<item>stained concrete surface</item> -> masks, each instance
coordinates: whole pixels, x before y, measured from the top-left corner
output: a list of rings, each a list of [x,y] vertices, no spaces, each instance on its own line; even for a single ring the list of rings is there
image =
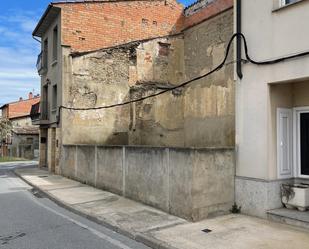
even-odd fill
[[[262,249],[309,249],[309,231],[298,229],[294,227],[280,224],[261,219],[243,215],[231,215],[233,214],[210,219],[201,222],[181,225],[159,231],[152,232],[149,236],[152,236],[159,240],[164,241],[175,248],[184,249],[200,249],[204,248],[219,249],[227,248],[230,249]],[[208,229],[212,231],[208,233],[203,232],[204,229]]]
[[[234,148],[173,148],[138,146],[105,146],[83,145],[70,146],[64,145],[63,149],[64,155],[61,164],[67,174],[76,180],[123,196],[141,202],[169,213],[192,221],[196,221],[219,214],[228,213],[234,202],[234,181],[235,169]],[[76,160],[74,168],[70,166]],[[68,163],[68,169],[65,168]]]
[[[122,231],[126,232],[131,236],[142,241],[145,243],[154,245],[154,248],[203,249],[207,248],[218,249],[245,249],[249,248],[256,249],[264,248],[269,249],[309,249],[309,230],[305,230],[295,227],[248,216],[231,214],[194,223],[186,221],[136,202],[127,199],[113,194],[108,194],[100,200],[87,202],[85,196],[82,192],[75,192],[76,187],[70,187],[61,189],[68,195],[74,196],[75,200],[80,202],[68,206],[90,217],[95,217],[98,222],[102,222]],[[17,173],[40,189],[40,183],[39,176],[43,172],[39,170],[21,169]],[[48,174],[48,177],[44,179],[52,184],[55,180],[52,174]],[[104,193],[109,193],[89,187],[89,192],[97,193],[98,190]],[[60,192],[56,191],[51,197],[61,200],[58,195]],[[210,229],[210,233],[203,232],[204,229]],[[38,176],[34,179],[35,171]],[[44,192],[51,195],[51,191]]]

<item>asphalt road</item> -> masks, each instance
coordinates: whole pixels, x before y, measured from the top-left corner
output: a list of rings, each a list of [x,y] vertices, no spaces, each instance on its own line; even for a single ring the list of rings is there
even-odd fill
[[[12,171],[17,167],[28,167],[30,163],[10,163],[6,164],[0,163],[0,248],[13,249],[115,249],[150,249],[144,245],[114,232],[106,228],[68,211],[58,206],[50,200],[39,195],[33,195],[32,188],[16,176]]]

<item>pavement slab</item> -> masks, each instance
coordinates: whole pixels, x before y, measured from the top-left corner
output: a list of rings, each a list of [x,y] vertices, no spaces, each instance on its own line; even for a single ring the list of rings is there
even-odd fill
[[[55,200],[70,209],[91,218],[97,222],[109,226],[119,232],[144,243],[152,248],[169,249],[203,249],[207,248],[218,249],[237,249],[248,248],[257,249],[264,248],[269,249],[296,248],[309,249],[309,231],[291,226],[243,215],[227,215],[205,220],[200,222],[193,223],[140,203],[136,202],[115,194],[94,188],[66,178],[61,176],[57,176],[45,171],[38,169],[19,169],[14,172],[31,185],[36,187]]]
[[[287,225],[277,223],[262,219],[244,215],[239,215],[232,214],[205,220],[200,222],[181,225],[149,233],[148,235],[156,239],[164,242],[176,248],[183,249],[200,249],[205,248],[220,249],[224,248],[235,249],[260,248],[267,249],[280,249],[284,248],[288,249],[301,248],[305,249],[309,248],[309,231]]]

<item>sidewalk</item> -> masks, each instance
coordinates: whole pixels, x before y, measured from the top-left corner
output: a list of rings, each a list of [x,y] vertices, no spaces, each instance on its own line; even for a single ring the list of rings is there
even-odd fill
[[[269,248],[273,249],[278,248],[309,249],[309,231],[299,229],[291,226],[285,225],[243,215],[228,215],[210,219],[195,223],[192,223],[142,204],[108,192],[100,190],[60,176],[51,174],[46,171],[35,169],[19,169],[14,172],[31,185],[39,189],[60,205],[65,207],[88,218],[156,249],[172,248],[187,249],[200,249],[209,248],[214,249],[233,248],[237,249],[246,248]],[[204,228],[212,231],[208,233],[203,232]]]

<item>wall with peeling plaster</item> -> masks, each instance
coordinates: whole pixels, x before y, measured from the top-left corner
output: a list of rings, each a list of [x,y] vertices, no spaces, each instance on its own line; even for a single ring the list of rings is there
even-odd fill
[[[235,90],[233,76],[233,72],[234,64],[230,64],[208,77],[197,81],[189,86],[186,90],[184,100],[184,122],[185,146],[192,146],[203,147],[212,146],[216,147],[221,146],[234,146],[235,130]],[[223,60],[228,42],[233,33],[233,10],[231,9],[185,31],[184,34],[185,75],[185,79],[188,80],[208,72],[217,66]],[[227,62],[233,61],[233,51],[230,52]]]
[[[136,42],[82,55],[73,55],[67,65],[68,76],[64,81],[64,106],[90,108],[118,103],[156,93],[163,90],[210,71],[223,59],[226,45],[233,31],[233,11],[229,10],[187,30],[177,36],[166,38],[160,38],[142,42]],[[63,144],[88,144],[169,146],[184,147],[207,147],[234,146],[234,99],[233,64],[227,66],[212,76],[195,82],[190,86],[172,91],[156,97],[122,107],[100,110],[78,111],[63,110],[62,116],[63,124]],[[229,61],[234,57],[230,52]]]

